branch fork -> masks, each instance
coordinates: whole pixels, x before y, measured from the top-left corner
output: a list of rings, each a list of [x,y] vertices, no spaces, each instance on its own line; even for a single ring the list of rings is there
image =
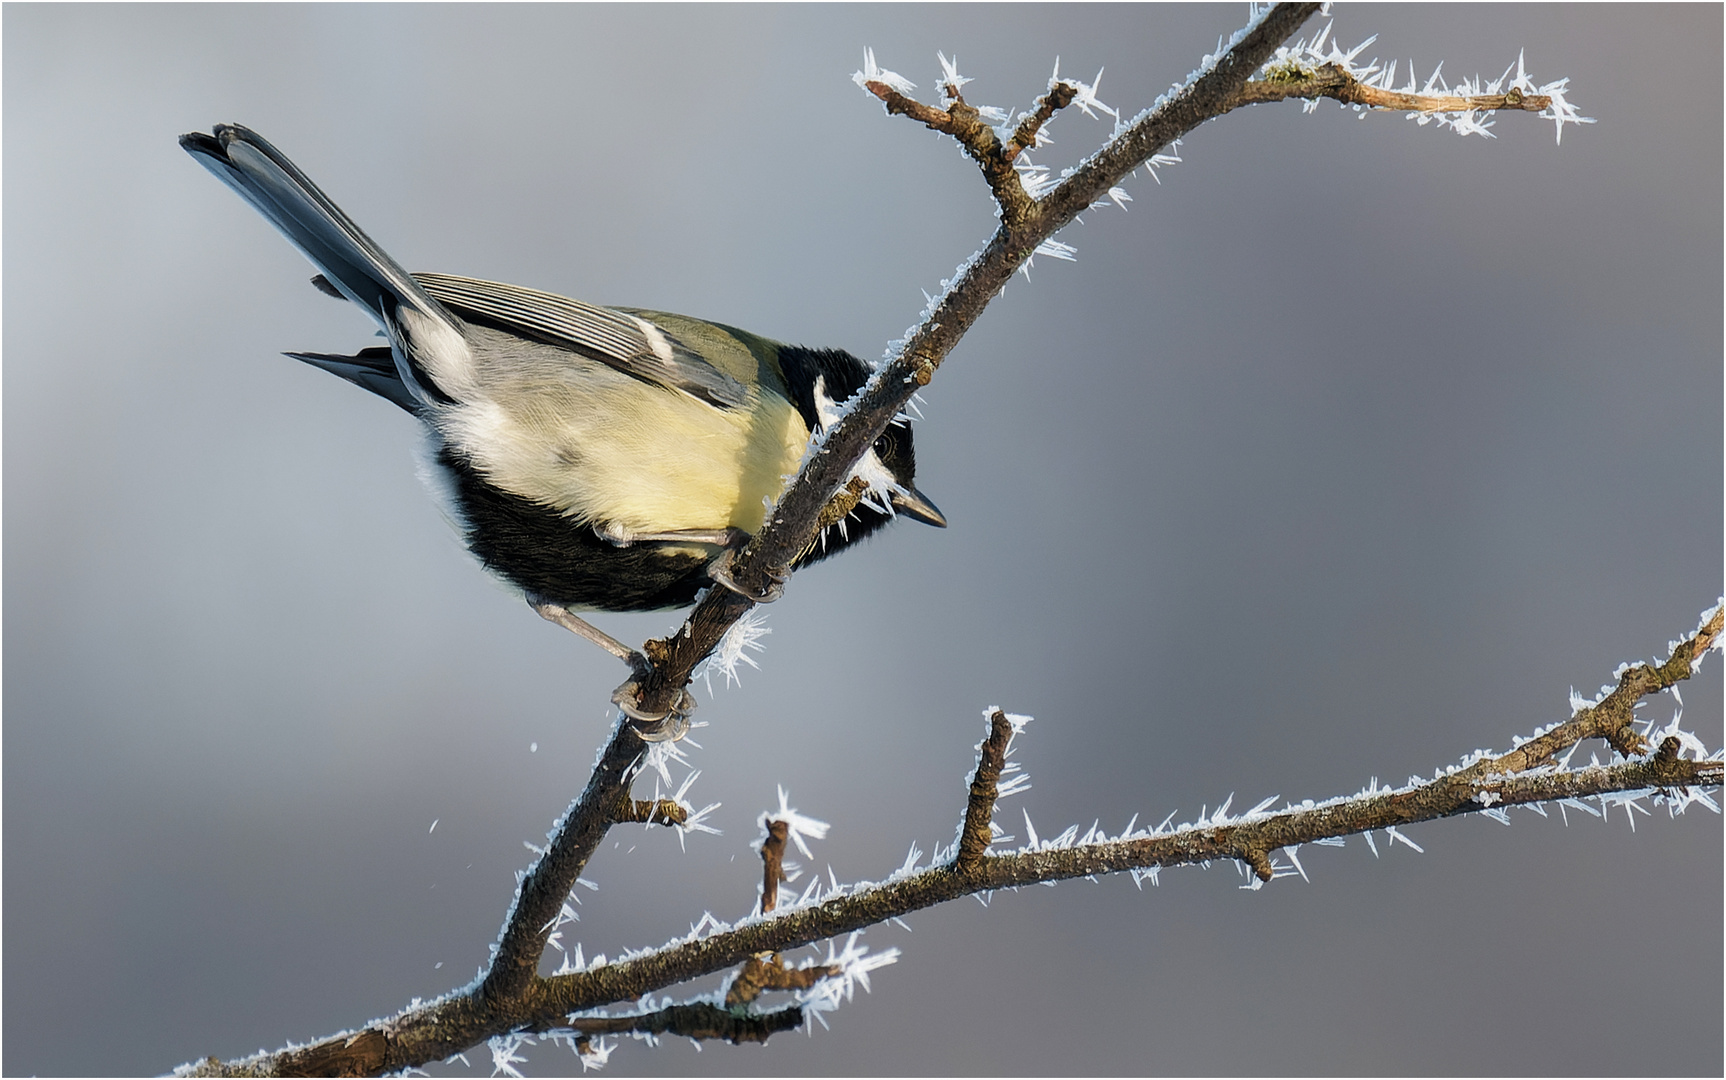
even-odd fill
[[[1025,188],[1013,163],[1027,150],[1035,146],[1039,130],[1060,110],[1077,98],[1080,89],[1071,83],[1057,82],[1038,101],[1037,109],[1023,118],[1009,141],[1003,145],[994,128],[983,120],[979,109],[965,102],[962,95],[950,82],[943,89],[950,102],[945,110],[916,101],[882,80],[864,80],[863,87],[882,100],[888,113],[906,116],[955,139],[980,168],[1001,211],[1003,225],[1015,229],[1027,225],[1036,212],[1036,202]]]

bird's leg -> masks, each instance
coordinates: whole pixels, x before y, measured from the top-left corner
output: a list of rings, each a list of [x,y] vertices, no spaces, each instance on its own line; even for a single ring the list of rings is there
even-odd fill
[[[592,527],[597,536],[618,547],[627,547],[639,542],[678,542],[706,544],[730,548],[739,547],[751,538],[749,533],[734,527],[712,530],[677,530],[649,533],[637,533],[623,529],[612,523],[597,523]]]
[[[677,542],[711,544],[725,548],[707,568],[710,578],[724,587],[756,603],[769,603],[783,596],[785,577],[772,576],[766,589],[759,593],[745,588],[735,581],[730,570],[736,552],[752,539],[751,534],[735,527],[713,530],[682,530],[653,533],[635,533],[620,528],[612,523],[598,523],[593,526],[595,535],[621,548],[640,542]]]
[[[528,603],[542,618],[561,626],[595,644],[630,665],[639,674],[651,666],[645,656],[595,627],[575,614],[564,606],[548,600],[538,594],[528,594],[526,598]]]
[[[638,708],[640,683],[653,668],[646,656],[604,633],[563,606],[535,594],[528,594],[527,601],[540,616],[590,641],[623,660],[632,670],[632,677],[613,692],[612,700],[631,720],[641,739],[649,742],[681,740],[689,729],[688,717],[696,707],[695,698],[685,689],[679,691],[676,704],[667,712],[650,714]]]

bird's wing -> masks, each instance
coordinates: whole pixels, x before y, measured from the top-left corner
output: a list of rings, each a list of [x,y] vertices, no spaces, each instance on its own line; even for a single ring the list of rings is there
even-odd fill
[[[748,401],[745,384],[719,369],[652,322],[642,318],[538,290],[459,276],[426,273],[412,275],[425,291],[462,318],[566,348],[642,380],[685,393],[721,408],[743,408]]]

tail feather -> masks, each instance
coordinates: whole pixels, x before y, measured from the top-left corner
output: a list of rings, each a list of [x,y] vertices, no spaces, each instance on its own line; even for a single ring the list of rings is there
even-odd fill
[[[396,304],[407,303],[425,313],[450,320],[451,316],[284,155],[256,133],[240,125],[223,124],[215,127],[213,137],[194,132],[181,137],[181,145],[263,214],[316,264],[344,295],[375,313],[381,321],[388,318]]]
[[[240,125],[216,125],[212,134],[190,133],[179,138],[183,148],[263,215],[320,269],[322,278],[341,295],[367,309],[401,348],[400,359],[406,364],[397,381],[428,404],[453,401],[439,382],[461,383],[461,369],[468,359],[460,338],[461,323],[376,244],[292,162],[258,134]],[[364,382],[359,384],[400,402],[396,397]]]
[[[304,352],[289,352],[284,354],[326,371],[392,402],[410,413],[420,415],[424,408],[403,383],[396,370],[390,349],[375,347],[362,350],[354,355],[331,354]]]

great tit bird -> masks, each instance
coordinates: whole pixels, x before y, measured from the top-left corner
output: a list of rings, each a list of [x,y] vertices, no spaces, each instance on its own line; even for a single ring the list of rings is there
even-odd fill
[[[180,145],[255,208],[318,267],[317,288],[365,308],[390,344],[347,355],[288,352],[412,412],[429,432],[433,478],[468,547],[484,566],[521,590],[536,610],[631,661],[639,656],[572,614],[580,610],[628,611],[682,608],[713,580],[729,586],[725,557],[762,526],[767,508],[797,469],[810,438],[867,379],[870,367],[848,352],[786,345],[725,325],[658,311],[603,307],[523,287],[442,274],[408,274],[289,160],[261,136],[240,125],[182,135]],[[868,536],[897,514],[944,527],[944,516],[915,486],[912,433],[903,418],[881,435],[856,471],[870,486],[849,516],[828,527],[798,563],[817,561]]]

